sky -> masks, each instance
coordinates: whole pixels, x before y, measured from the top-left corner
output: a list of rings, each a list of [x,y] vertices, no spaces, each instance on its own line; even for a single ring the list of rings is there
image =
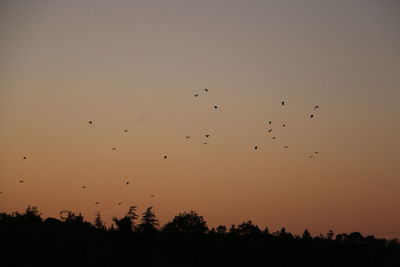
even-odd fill
[[[209,226],[238,224],[247,219],[274,232],[284,226],[289,231],[300,234],[307,228],[314,236],[332,230],[337,233],[358,231],[387,238],[400,237],[400,104],[400,3],[396,1],[341,0],[335,1],[259,1],[255,0],[181,1],[87,1],[0,1],[0,205],[1,212],[21,211],[29,205],[38,206],[43,216],[58,217],[61,210],[80,212],[89,220],[93,220],[95,212],[100,211],[110,225],[112,216],[123,216],[131,205],[137,205],[140,212],[152,204],[162,224],[180,212],[194,210],[205,217]]]

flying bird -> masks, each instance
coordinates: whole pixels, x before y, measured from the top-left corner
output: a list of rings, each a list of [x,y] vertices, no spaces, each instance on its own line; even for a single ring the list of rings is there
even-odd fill
[[[208,138],[209,136],[210,138],[210,134],[209,134],[204,135]]]
[[[121,205],[122,203],[123,202],[118,202],[118,205]]]
[[[269,129],[268,132],[270,133],[272,130],[273,129]]]
[[[26,157],[25,155],[23,158],[24,160],[28,158]]]
[[[272,139],[276,139],[276,137],[272,137]]]
[[[204,145],[207,145],[207,142],[204,142]]]
[[[166,156],[165,154],[164,159],[167,159],[167,155]]]
[[[312,114],[311,113],[310,118],[313,118],[315,116]]]
[[[95,202],[95,205],[98,205],[99,203],[100,202]]]
[[[217,109],[219,107],[215,105],[214,104],[214,109]]]
[[[255,146],[254,149],[257,150],[258,148],[258,146]]]
[[[24,183],[24,180],[19,180],[19,183]]]
[[[206,91],[204,92],[208,92],[208,89],[206,88],[202,90]]]
[[[281,103],[283,107],[285,105],[285,101],[283,101]]]
[[[316,151],[313,153],[317,154],[320,152]]]
[[[314,109],[319,109],[319,106],[317,104]]]
[[[128,132],[127,128],[126,130],[125,128],[124,132]]]
[[[282,127],[286,127],[286,124],[283,124]]]
[[[88,124],[92,125],[94,123],[92,121],[88,121]]]
[[[284,148],[288,148],[287,144],[286,146],[285,144]]]
[[[86,187],[87,186],[82,186],[82,189],[85,189]]]
[[[191,138],[191,136],[186,136],[186,140],[187,139]]]
[[[131,182],[127,181],[126,184],[127,185]]]
[[[199,94],[194,94],[195,97],[198,97]]]
[[[152,194],[149,196],[153,198],[153,197],[156,195]]]
[[[309,158],[313,158],[315,156],[311,155],[310,154]]]
[[[112,147],[112,150],[116,150],[115,146],[113,149]]]
[[[269,125],[273,124],[272,123],[272,121],[269,121]]]

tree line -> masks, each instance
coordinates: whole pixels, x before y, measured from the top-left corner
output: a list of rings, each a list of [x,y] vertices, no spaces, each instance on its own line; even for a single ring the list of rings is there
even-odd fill
[[[335,234],[332,230],[323,235],[314,236],[306,229],[302,235],[294,235],[283,228],[275,232],[270,232],[268,228],[261,229],[250,221],[228,227],[223,225],[209,228],[205,219],[194,211],[179,213],[161,227],[152,206],[148,207],[143,213],[139,214],[136,206],[131,206],[123,217],[113,217],[111,226],[107,227],[98,211],[93,222],[86,221],[82,214],[66,210],[60,212],[59,218],[42,218],[38,208],[28,206],[24,212],[0,213],[0,251],[4,255],[0,260],[0,266],[353,266],[400,266],[400,242],[396,239],[381,239],[371,235],[365,236],[358,232]]]

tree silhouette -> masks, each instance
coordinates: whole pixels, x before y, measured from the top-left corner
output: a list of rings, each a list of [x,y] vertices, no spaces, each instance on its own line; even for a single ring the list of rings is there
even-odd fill
[[[137,212],[136,214],[137,207],[135,206],[131,206],[128,211],[128,212],[123,218],[119,219],[117,217],[113,217],[113,221],[114,221],[117,227],[118,231],[127,233],[132,232],[135,228],[135,222],[134,222],[138,217]]]
[[[280,231],[277,232],[277,236],[278,236],[283,239],[292,239],[294,238],[292,234],[287,232],[285,227],[282,227]]]
[[[232,234],[236,234],[236,228],[235,224],[232,224],[229,230],[229,233]]]
[[[305,229],[304,233],[303,231],[302,239],[307,240],[311,239],[311,237],[312,239],[311,234],[308,230],[309,229]]]
[[[36,206],[32,206],[32,208],[29,204],[28,206],[25,210],[25,212],[21,215],[20,215],[22,219],[30,222],[31,223],[38,223],[42,222],[41,214]]]
[[[163,228],[163,231],[168,232],[196,233],[198,234],[201,233],[205,233],[209,230],[208,229],[207,225],[203,217],[198,215],[196,212],[192,211],[191,212],[187,212],[181,213],[173,218],[172,221],[168,222]]]
[[[60,212],[60,218],[64,223],[75,224],[84,224],[84,218],[81,213],[75,214],[74,212],[66,210],[64,210]]]
[[[159,226],[159,222],[154,213],[153,208],[155,207],[151,206],[147,208],[145,212],[142,213],[142,217],[141,222],[138,226],[138,230],[142,232],[152,232],[157,231],[157,227]]]
[[[330,240],[332,240],[335,234],[334,233],[332,230],[329,230],[328,234],[327,232],[327,238]]]
[[[244,222],[237,227],[236,230],[236,234],[243,235],[252,236],[260,234],[261,232],[257,225],[253,225],[252,222],[253,221],[248,220],[250,221]]]
[[[120,219],[113,217],[118,231],[114,231],[114,223],[107,230],[99,212],[97,212],[93,224],[87,222],[81,214],[66,210],[60,212],[60,220],[53,218],[42,219],[39,210],[35,207],[28,206],[23,212],[0,213],[0,250],[2,254],[0,266],[117,266],[167,266],[171,267],[186,266],[251,266],[272,266],[281,267],[286,266],[307,267],[311,266],[332,267],[351,267],[355,266],[372,267],[400,267],[400,245],[398,240],[380,239],[370,235],[365,237],[359,232],[335,234],[330,230],[326,235],[314,236],[306,229],[302,236],[295,236],[283,228],[270,235],[268,228],[263,231],[251,221],[245,221],[237,226],[232,225],[228,233],[226,226],[220,225],[209,231],[205,220],[194,211],[181,213],[174,217],[158,231],[159,222],[154,213],[154,207],[148,207],[142,214],[140,223],[135,225],[137,206],[131,206],[125,216]]]
[[[106,228],[105,224],[102,219],[101,216],[100,212],[98,212],[95,214],[95,218],[94,225],[97,229],[101,230],[105,230]]]
[[[264,231],[263,229],[263,234],[268,235],[270,235],[270,232],[268,227],[265,227]]]
[[[216,228],[216,232],[219,234],[226,234],[227,232],[227,230],[226,226],[222,225],[220,225]]]

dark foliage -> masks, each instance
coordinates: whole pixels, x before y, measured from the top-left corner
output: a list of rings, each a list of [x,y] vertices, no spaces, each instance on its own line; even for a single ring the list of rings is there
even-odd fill
[[[271,234],[268,229],[262,230],[250,221],[244,222],[238,226],[232,225],[229,230],[222,225],[209,230],[206,222],[203,217],[192,211],[179,214],[161,228],[152,207],[147,208],[138,224],[134,221],[138,219],[136,206],[132,206],[123,218],[113,218],[116,228],[112,225],[107,229],[99,213],[97,213],[93,224],[85,220],[81,214],[70,211],[60,211],[60,219],[50,218],[43,220],[36,207],[28,207],[23,214],[16,212],[9,214],[0,212],[0,249],[1,253],[0,266],[146,266],[295,266],[313,266],[317,267],[347,266],[351,267],[386,266],[400,266],[400,245],[398,240],[387,240],[363,235],[357,232],[346,234],[336,234],[332,231],[314,238],[307,229],[300,237],[287,232],[285,228]]]

